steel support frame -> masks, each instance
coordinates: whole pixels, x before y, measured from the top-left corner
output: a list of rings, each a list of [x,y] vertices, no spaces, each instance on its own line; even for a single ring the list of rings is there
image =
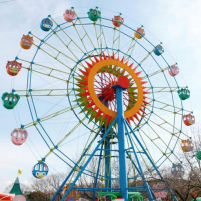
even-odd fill
[[[101,147],[99,159],[98,164],[96,176],[94,185],[94,189],[96,189],[97,188],[98,176],[100,168],[101,161],[102,157],[102,151],[103,145],[102,143]],[[96,200],[95,199],[95,195],[96,191],[93,191],[93,194],[92,201]]]
[[[118,85],[114,86],[114,87],[116,90],[117,108],[117,114],[118,132],[118,137],[119,155],[119,173],[120,187],[120,191],[122,195],[122,199],[123,197],[125,201],[128,201],[128,189],[127,180],[126,161],[126,156],[125,139],[125,135],[124,122],[124,118],[123,113],[124,115],[123,106],[123,91],[124,89]]]
[[[176,197],[173,193],[171,189],[169,189],[165,181],[165,180],[160,173],[157,167],[154,163],[144,147],[140,141],[131,127],[127,121],[125,119],[124,123],[125,121],[125,128],[126,126],[128,127],[130,131],[133,135],[135,139],[142,149],[144,153],[147,157],[150,162],[157,173],[160,177],[162,182],[164,183],[167,189],[170,193],[172,196],[174,200],[174,201],[178,201]],[[153,201],[153,195],[155,198],[153,191],[152,192],[148,185],[146,185],[147,181],[146,183],[146,179],[142,179],[145,181],[145,186],[147,190],[147,192],[149,196],[149,197],[151,201],[151,197]],[[127,129],[128,136],[130,135]],[[140,166],[140,163],[139,164]]]
[[[107,130],[100,141],[99,142],[89,157],[85,163],[81,168],[79,172],[72,183],[71,184],[62,198],[61,201],[64,201],[66,197],[73,188],[73,187],[81,175],[82,174],[89,163],[98,149],[100,145],[101,145],[113,126],[117,119],[117,117],[116,117]],[[69,177],[68,175],[67,177],[62,184],[54,196],[51,200],[51,201],[55,201],[53,200],[57,197],[55,195],[59,193],[67,181]]]
[[[111,189],[112,188],[111,175],[111,156],[110,158],[111,153],[110,148],[111,146],[110,141],[111,139],[109,135],[105,138],[104,146],[105,158],[105,188],[107,188]],[[112,190],[108,191],[110,192]]]
[[[128,191],[132,189],[136,189],[141,190],[137,188],[139,187],[133,188],[128,188],[127,183],[126,159],[127,151],[125,147],[125,136],[127,135],[134,155],[135,161],[131,160],[141,177],[144,182],[144,188],[140,187],[142,191],[147,191],[150,201],[152,201],[156,199],[152,189],[149,186],[144,175],[139,159],[131,138],[131,134],[133,135],[136,141],[142,149],[144,153],[160,177],[165,184],[168,190],[172,196],[175,201],[177,201],[177,199],[172,192],[167,186],[164,179],[160,173],[158,169],[152,160],[144,147],[127,121],[123,115],[123,88],[116,84],[114,87],[116,91],[117,107],[117,116],[103,135],[102,139],[98,143],[96,147],[80,170],[72,183],[65,193],[61,201],[64,201],[66,197],[73,188],[75,184],[95,154],[99,149],[102,154],[103,145],[103,141],[107,139],[107,136],[111,130],[112,126],[117,122],[118,126],[118,134],[119,156],[119,169],[120,191],[125,201],[128,201]],[[100,154],[95,181],[94,188],[90,188],[93,193],[93,201],[95,198],[95,192],[101,188],[97,188],[98,175],[101,159],[101,154]],[[53,201],[66,183],[72,173],[73,173],[74,169],[72,169],[70,173],[66,178],[54,196],[50,201]],[[112,185],[110,186],[105,186],[104,191],[112,191]],[[105,146],[103,150],[110,150],[110,147]],[[90,191],[88,188],[83,188],[84,192],[86,190]],[[101,144],[101,151],[99,148]],[[76,164],[80,163],[78,161]]]

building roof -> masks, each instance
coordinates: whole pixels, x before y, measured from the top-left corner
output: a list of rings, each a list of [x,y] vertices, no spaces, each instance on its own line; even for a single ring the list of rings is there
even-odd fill
[[[10,194],[0,193],[0,200],[5,201],[11,201],[12,199],[15,195],[14,194]]]
[[[17,177],[11,190],[9,193],[12,194],[19,195],[23,195],[22,191],[21,190],[19,181],[18,177]]]

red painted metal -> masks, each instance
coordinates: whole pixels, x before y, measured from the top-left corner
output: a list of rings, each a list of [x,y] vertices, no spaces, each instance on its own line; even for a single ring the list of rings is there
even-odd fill
[[[6,67],[7,73],[12,76],[16,76],[20,71],[22,67],[22,63],[18,63],[18,62],[14,60],[15,61],[8,61]]]
[[[188,126],[193,125],[195,122],[195,117],[191,114],[187,114],[189,115],[184,115],[183,118],[184,124]]]

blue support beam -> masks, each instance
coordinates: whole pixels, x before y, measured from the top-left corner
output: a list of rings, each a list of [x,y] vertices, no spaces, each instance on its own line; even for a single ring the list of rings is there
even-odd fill
[[[174,200],[174,201],[178,201],[177,199],[171,190],[172,189],[169,189],[166,183],[164,178],[163,178],[154,162],[153,162],[151,158],[142,144],[138,138],[135,133],[132,129],[128,122],[125,120],[125,123],[133,135],[135,139],[140,146],[150,162],[160,177],[161,179],[161,181],[163,181],[168,190],[172,196]]]
[[[87,148],[85,150],[80,158],[77,162],[78,163],[75,163],[74,167],[73,167],[68,175],[61,185],[52,198],[51,201],[54,201],[58,194],[62,191],[63,187],[66,183],[70,177],[73,173],[75,168],[78,167],[80,168],[79,163],[82,159],[83,157],[87,152],[89,148],[99,134],[100,131],[96,133],[96,135],[89,144]]]
[[[77,180],[78,180],[82,173],[84,173],[85,169],[97,151],[100,151],[99,160],[97,171],[95,179],[95,183],[93,188],[86,188],[80,187],[82,188],[76,187],[83,191],[93,191],[93,196],[92,200],[94,201],[95,197],[95,192],[99,190],[108,191],[108,192],[115,191],[119,190],[112,188],[111,167],[111,156],[110,158],[111,150],[111,146],[110,142],[111,138],[109,134],[115,122],[117,122],[118,126],[118,131],[119,165],[119,170],[120,190],[122,197],[126,201],[128,201],[128,191],[134,191],[132,190],[149,193],[148,194],[150,201],[153,201],[157,198],[154,194],[154,189],[150,188],[143,171],[138,157],[138,153],[142,153],[147,156],[148,160],[149,160],[153,167],[161,178],[161,181],[165,182],[158,169],[152,160],[144,147],[127,121],[124,117],[123,98],[123,92],[124,88],[119,85],[112,86],[116,91],[117,113],[116,117],[107,130],[103,132],[102,139],[98,143],[98,144],[91,154],[90,154],[88,159],[85,163],[81,168],[74,180],[69,187],[60,201],[64,201],[66,197],[72,189],[75,189],[75,184]],[[126,154],[130,153],[134,154],[135,162],[129,157],[133,164],[135,168],[138,172],[144,182],[144,186],[136,187],[128,187],[127,181],[126,160]],[[102,158],[102,150],[105,154],[105,188],[97,188],[97,183],[99,174],[100,162]],[[134,145],[132,141],[131,134],[133,134],[134,138],[141,148],[143,152],[136,152]],[[126,149],[125,144],[125,135],[127,135],[130,143],[131,147]],[[172,194],[174,200],[177,201],[176,197],[173,194],[171,190],[167,187],[168,191]],[[71,172],[64,181],[62,185],[64,185],[72,173]],[[79,164],[80,160],[76,163]],[[61,188],[57,191],[60,192]],[[98,148],[102,145],[100,149]],[[55,197],[51,200],[53,201]]]
[[[118,120],[117,118],[118,126],[118,137],[119,155],[119,168],[120,190],[122,195],[122,199],[123,197],[125,201],[128,201],[128,191],[127,180],[126,161],[126,156],[125,141],[125,137],[124,122],[124,118],[123,113],[124,115],[123,106],[123,88],[118,85],[115,85],[114,87],[116,91],[117,107],[117,114]]]
[[[110,153],[111,155],[110,146],[110,136],[108,135],[105,139],[104,143],[105,155],[105,188],[109,188],[110,189],[112,188],[111,175],[111,160]],[[110,191],[112,190],[108,191],[108,192],[112,192]]]
[[[94,188],[95,189],[97,188],[98,176],[100,168],[101,161],[102,157],[102,153],[103,143],[101,146],[99,159],[98,164],[96,176],[94,184]],[[93,194],[92,201],[96,200],[95,199],[95,195],[96,191],[94,190],[93,192]]]
[[[94,150],[91,155],[86,162],[82,167],[78,174],[77,175],[74,180],[71,184],[69,188],[68,188],[66,192],[62,198],[61,201],[64,201],[66,197],[73,188],[73,186],[74,186],[76,182],[79,178],[87,166],[91,160],[94,154],[95,154],[99,147],[103,142],[106,136],[107,136],[115,122],[117,121],[117,117],[116,117],[107,130],[102,138],[99,142],[95,149]],[[55,199],[50,200],[52,201]],[[67,181],[66,178],[65,180]]]
[[[128,137],[132,148],[133,150],[134,155],[137,163],[138,167],[141,177],[144,182],[144,185],[148,194],[150,201],[153,201],[154,200],[152,194],[152,193],[147,182],[142,169],[141,165],[136,152],[131,138],[127,128],[126,123],[128,123],[124,118],[124,125],[127,132]]]

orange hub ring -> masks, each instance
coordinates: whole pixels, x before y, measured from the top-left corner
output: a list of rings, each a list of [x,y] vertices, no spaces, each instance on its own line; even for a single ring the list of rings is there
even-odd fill
[[[95,104],[101,111],[107,115],[112,117],[116,117],[117,114],[118,113],[109,109],[100,101],[95,92],[94,84],[94,80],[95,76],[100,69],[105,66],[110,65],[115,65],[120,67],[127,71],[132,77],[134,79],[137,86],[138,92],[138,98],[136,103],[134,107],[129,110],[125,111],[124,114],[125,118],[129,118],[133,116],[137,113],[142,106],[143,102],[143,88],[141,82],[141,81],[139,78],[131,68],[122,62],[117,60],[109,59],[108,60],[104,60],[100,61],[94,65],[93,64],[93,68],[90,71],[88,78],[88,89],[91,97]]]
[[[100,97],[96,90],[97,86],[95,88],[95,81],[97,82],[95,76],[99,74],[104,69],[109,68],[110,70],[108,73],[113,75],[119,79],[118,72],[120,68],[122,69],[121,76],[126,72],[130,79],[134,81],[137,87],[133,87],[126,89],[128,90],[133,89],[137,89],[138,93],[126,91],[131,94],[131,99],[134,99],[135,103],[127,107],[126,111],[124,111],[124,116],[130,124],[130,120],[134,121],[134,118],[139,121],[137,114],[141,116],[146,112],[142,109],[146,107],[145,104],[150,104],[144,100],[148,97],[144,95],[150,93],[143,89],[147,88],[142,85],[146,83],[146,81],[142,81],[142,77],[138,77],[141,72],[136,72],[136,68],[133,68],[133,63],[130,65],[124,61],[124,56],[120,62],[119,57],[115,59],[114,53],[112,57],[109,54],[107,58],[104,53],[101,54],[104,56],[99,56],[99,58],[94,56],[95,61],[91,60],[92,64],[86,62],[89,68],[85,67],[86,72],[80,69],[80,71],[84,76],[80,75],[81,80],[79,82],[80,88],[78,91],[82,92],[77,95],[84,98],[80,98],[81,104],[86,107],[84,109],[88,110],[90,115],[90,111],[93,112],[93,118],[97,119],[102,114],[102,120],[107,119],[107,125],[109,124],[110,120],[116,118],[117,112],[108,107],[104,104],[104,100],[100,100]],[[102,90],[102,95],[107,96],[108,100],[114,100],[115,96],[113,91],[108,89],[118,83],[118,81],[110,80],[109,84],[105,88],[99,89]],[[119,67],[118,69],[111,67],[113,66]]]

